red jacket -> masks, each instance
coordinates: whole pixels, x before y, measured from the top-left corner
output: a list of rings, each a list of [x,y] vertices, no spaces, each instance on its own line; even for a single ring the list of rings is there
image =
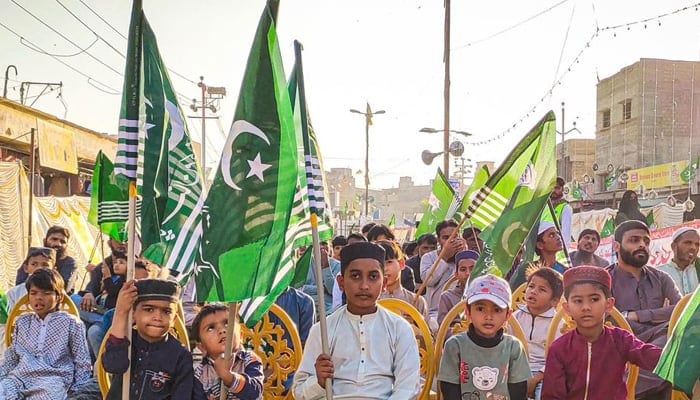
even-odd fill
[[[587,339],[574,330],[562,336],[550,345],[547,355],[541,400],[597,400],[601,399],[618,400],[625,400],[627,396],[625,377],[626,362],[630,362],[645,370],[652,370],[658,362],[662,348],[641,341],[627,331],[619,328],[606,326],[602,335],[593,343],[589,343]]]

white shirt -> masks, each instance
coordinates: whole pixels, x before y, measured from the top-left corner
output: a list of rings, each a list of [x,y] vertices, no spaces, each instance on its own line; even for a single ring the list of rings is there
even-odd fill
[[[440,250],[439,249],[427,253],[422,256],[420,266],[421,278],[426,284],[426,295],[429,311],[431,318],[437,320],[441,293],[444,286],[454,274],[456,270],[454,262],[449,263],[441,259],[432,277],[428,281],[427,278],[433,265],[438,258]]]
[[[6,294],[7,302],[7,309],[8,317],[15,305],[28,293],[26,287],[25,282],[15,286],[8,290]]]
[[[693,292],[699,286],[698,276],[695,263],[692,263],[682,271],[675,262],[672,261],[667,264],[659,266],[658,269],[668,274],[674,282],[683,296]]]
[[[342,297],[343,293],[339,286],[337,277],[342,274],[338,273],[333,283],[332,296],[332,300],[331,313],[334,312],[343,305]]]
[[[327,318],[330,354],[334,365],[333,394],[335,399],[389,399],[393,400],[416,399],[420,390],[420,362],[416,340],[411,327],[404,319],[379,306],[376,313],[360,316],[352,314],[343,306]],[[311,329],[303,354],[301,363],[295,375],[293,389],[296,400],[323,399],[326,391],[318,384],[314,364],[321,353],[320,324],[316,323]]]

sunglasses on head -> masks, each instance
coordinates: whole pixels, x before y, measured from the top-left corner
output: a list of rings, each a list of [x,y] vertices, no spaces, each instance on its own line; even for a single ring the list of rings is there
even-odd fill
[[[31,247],[28,252],[28,257],[43,256],[49,258],[55,258],[55,250],[50,248],[44,247]]]

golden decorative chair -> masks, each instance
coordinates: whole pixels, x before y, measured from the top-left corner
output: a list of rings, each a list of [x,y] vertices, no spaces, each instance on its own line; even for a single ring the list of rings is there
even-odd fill
[[[5,344],[8,348],[12,341],[12,335],[17,318],[22,315],[33,311],[29,305],[29,300],[28,295],[24,295],[15,305],[11,311],[7,319],[6,326]],[[68,295],[64,294],[63,299],[60,305],[60,310],[64,311],[79,317],[79,311]]]
[[[683,296],[675,306],[670,318],[667,336],[670,339],[673,331],[678,322],[683,311],[689,302],[693,293]],[[686,394],[682,392],[677,390],[673,390],[672,393],[671,400],[689,400]]]
[[[265,377],[263,390],[265,399],[293,399],[293,390],[285,394],[285,382],[298,368],[301,361],[303,348],[296,324],[292,320],[284,310],[275,303],[271,308],[257,324],[252,329],[241,324],[241,344],[246,348],[255,352],[261,358]],[[289,335],[291,342],[285,337],[285,333]],[[272,320],[271,316],[275,317],[278,322]]]
[[[451,335],[466,332],[468,329],[470,321],[465,312],[466,300],[462,300],[451,309],[445,317],[438,331],[435,342],[435,362],[434,367],[436,376],[438,375],[442,353],[445,342]],[[526,355],[528,354],[528,347],[526,337],[522,328],[516,319],[511,315],[506,324],[506,328],[510,328],[514,336],[519,339],[525,351]],[[441,397],[438,386],[438,393],[437,398]]]
[[[378,300],[378,304],[392,312],[405,318],[413,328],[418,346],[420,361],[420,374],[425,380],[418,399],[425,399],[429,398],[432,384],[434,377],[434,348],[433,339],[428,324],[423,318],[422,314],[414,307],[410,304],[400,299],[387,298]]]
[[[566,312],[562,306],[556,313],[552,320],[548,333],[545,350],[549,349],[549,345],[556,339],[558,329],[561,334],[569,332],[576,327],[576,323]],[[639,372],[639,367],[633,364],[628,364],[627,391],[629,400],[635,400],[635,388],[638,380]],[[633,332],[629,324],[626,319],[614,306],[605,324],[609,326],[616,326],[629,332]]]
[[[454,275],[443,285],[442,292],[448,291],[451,287],[453,285],[457,283],[458,281],[458,280],[457,276]]]
[[[527,287],[527,281],[518,287],[512,294],[512,298],[511,307],[512,310],[517,310],[519,306],[526,304],[526,299],[525,294]]]
[[[102,364],[102,356],[106,348],[107,339],[108,339],[111,332],[111,327],[105,335],[99,350],[94,370],[94,375],[98,382],[99,387],[103,397],[106,398],[108,392],[111,384],[111,379],[110,374],[105,371]],[[178,309],[174,320],[174,324],[170,331],[170,333],[174,336],[188,349],[190,349],[190,344],[186,326],[181,316],[182,314],[183,316],[181,303],[178,303]]]

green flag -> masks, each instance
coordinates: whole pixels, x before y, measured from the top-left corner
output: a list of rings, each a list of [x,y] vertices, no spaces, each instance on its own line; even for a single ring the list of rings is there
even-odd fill
[[[392,229],[394,229],[396,224],[396,219],[394,214],[393,213],[388,223],[388,227]]]
[[[298,150],[291,106],[275,26],[278,2],[269,0],[262,13],[249,56],[232,124],[216,175],[205,204],[205,228],[204,265],[197,270],[197,290],[199,299],[242,303],[241,314],[248,325],[254,325],[292,281],[294,265],[292,256],[293,242],[298,232],[290,223],[298,180]]]
[[[114,165],[110,159],[101,151],[99,151],[96,159],[91,186],[91,199],[90,208],[88,216],[88,222],[99,229],[113,239],[122,242],[126,241],[126,222],[128,219],[128,187],[122,182],[116,179],[114,172]],[[137,202],[137,207],[141,204]]]
[[[440,168],[439,167],[436,176],[433,182],[432,190],[424,209],[424,213],[419,225],[415,233],[415,237],[419,237],[424,234],[429,233],[433,233],[438,223],[442,221],[453,217],[459,205],[459,200]]]
[[[318,228],[320,241],[332,239],[333,233],[330,208],[327,202],[328,194],[319,143],[311,123],[307,105],[305,99],[300,94],[300,84],[304,81],[295,65],[289,80],[288,86],[290,97],[290,101],[293,106],[298,160],[298,180],[293,211],[295,211],[290,221],[290,227],[300,223],[300,231],[295,240],[295,247],[312,245],[310,214],[315,213],[319,220]],[[305,119],[301,114],[306,111]],[[307,129],[302,129],[305,122]]]
[[[302,287],[306,282],[308,277],[308,273],[311,266],[312,259],[313,249],[309,247],[295,263],[294,276],[290,284],[292,286],[298,289]]]
[[[615,172],[611,172],[609,176],[605,179],[604,183],[606,190],[610,189],[614,186],[617,181],[619,173],[619,169],[617,169],[613,171]]]
[[[613,235],[615,230],[615,226],[614,219],[615,218],[611,217],[606,220],[606,221],[600,233],[601,239],[609,237]]]
[[[691,161],[685,169],[681,172],[680,177],[683,183],[684,184],[688,184],[694,179],[697,174],[698,168],[700,168],[700,155],[695,160]]]
[[[694,385],[700,378],[700,288],[696,288],[689,302],[682,313],[669,339],[664,348],[660,359],[653,372],[663,379],[672,383],[673,387],[684,392],[690,396]]]
[[[482,168],[478,170],[471,184],[465,193],[459,208],[454,218],[460,222],[462,217],[463,217],[472,201],[478,192],[486,183],[490,175],[487,167],[482,165]],[[482,230],[486,227],[482,222],[472,218],[471,220],[466,222],[466,223],[479,229]]]
[[[180,108],[166,68],[160,57],[156,39],[141,8],[141,0],[134,0],[132,11],[120,122],[117,156],[115,173],[137,182],[137,190],[141,200],[140,236],[144,257],[168,269],[172,275],[180,279],[186,279],[192,271],[200,245],[202,233],[202,209],[203,203],[201,174],[195,158],[184,114]]]
[[[555,183],[556,173],[555,140],[556,130],[554,113],[550,111],[526,136],[516,147],[487,183],[477,196],[492,196],[494,192],[499,195],[498,199],[509,199],[495,221],[486,227],[480,236],[484,241],[487,247],[478,261],[471,276],[478,276],[486,271],[503,276],[509,271],[515,257],[530,231],[539,221]],[[483,203],[476,209],[484,207]]]
[[[654,213],[653,209],[651,209],[645,217],[646,223],[650,230],[655,230],[656,228]]]

